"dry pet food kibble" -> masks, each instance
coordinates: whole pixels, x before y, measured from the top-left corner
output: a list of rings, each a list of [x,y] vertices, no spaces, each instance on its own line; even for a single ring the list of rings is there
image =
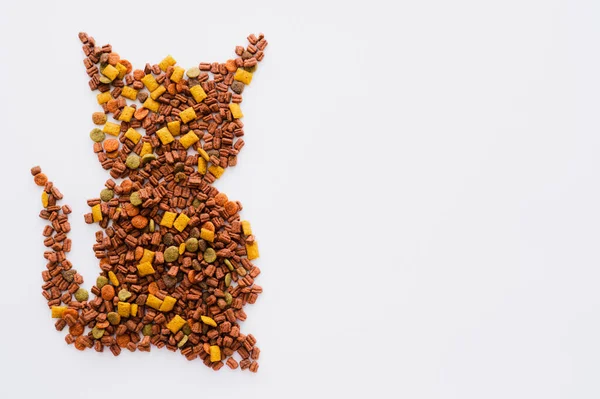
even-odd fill
[[[90,89],[97,92],[98,109],[92,113],[90,124],[98,125],[89,132],[93,152],[110,177],[99,191],[99,197],[88,200],[90,212],[83,216],[87,224],[99,224],[93,251],[99,263],[100,274],[89,291],[82,287],[83,280],[65,255],[71,250],[69,215],[72,208],[56,204],[63,196],[38,166],[31,169],[35,184],[43,188],[40,217],[48,221],[44,234],[46,269],[42,273],[43,291],[57,330],[69,329],[65,341],[80,350],[91,348],[101,353],[105,348],[116,356],[123,350],[149,352],[153,346],[179,352],[189,360],[199,359],[207,366],[219,371],[225,364],[231,369],[257,371],[260,351],[252,334],[241,333],[241,324],[246,318],[245,305],[254,303],[263,289],[254,282],[261,270],[252,262],[259,255],[257,242],[248,222],[240,219],[242,204],[219,192],[213,185],[229,167],[237,164],[237,155],[244,145],[244,130],[241,92],[253,79],[258,64],[263,58],[267,42],[262,34],[248,36],[248,47],[236,47],[236,57],[223,63],[200,63],[187,69],[177,64],[176,58],[168,54],[159,62],[135,70],[108,45],[100,46],[87,34],[79,33],[85,57],[84,63]]]

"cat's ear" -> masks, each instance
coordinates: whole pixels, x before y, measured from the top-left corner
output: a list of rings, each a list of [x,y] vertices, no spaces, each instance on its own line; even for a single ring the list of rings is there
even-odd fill
[[[108,44],[101,46],[97,45],[94,38],[83,32],[79,32],[79,37],[83,45],[82,49],[86,57],[83,62],[87,73],[90,78],[88,83],[92,91],[101,88],[101,85],[110,85],[113,81],[122,79],[132,71],[132,65],[126,60],[122,59],[117,53],[112,51],[112,46]]]

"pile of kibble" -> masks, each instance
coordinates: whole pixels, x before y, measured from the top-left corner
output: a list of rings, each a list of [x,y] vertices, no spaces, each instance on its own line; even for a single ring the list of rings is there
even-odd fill
[[[87,200],[91,210],[84,221],[100,225],[93,250],[102,270],[90,292],[80,287],[84,280],[65,257],[71,246],[68,217],[72,209],[56,204],[63,196],[37,166],[31,170],[35,183],[43,187],[41,217],[51,223],[44,228],[47,268],[43,273],[43,292],[59,330],[69,327],[66,342],[81,350],[92,347],[101,353],[106,346],[116,356],[122,349],[149,351],[152,345],[180,352],[189,360],[198,358],[216,371],[225,365],[257,372],[260,351],[252,334],[241,334],[239,322],[246,319],[243,305],[254,303],[263,289],[253,281],[261,272],[252,262],[258,255],[258,247],[248,222],[240,219],[241,203],[230,199],[211,185],[230,166],[236,165],[238,152],[244,145],[240,94],[249,83],[268,43],[263,36],[250,35],[248,47],[236,46],[237,58],[221,63],[202,63],[185,71],[170,55],[156,65],[146,64],[144,70],[135,70],[108,45],[97,46],[93,38],[80,32],[90,89],[100,91],[96,98],[103,111],[92,114],[92,122],[103,127],[93,129],[90,134],[99,162],[111,174],[98,198]]]

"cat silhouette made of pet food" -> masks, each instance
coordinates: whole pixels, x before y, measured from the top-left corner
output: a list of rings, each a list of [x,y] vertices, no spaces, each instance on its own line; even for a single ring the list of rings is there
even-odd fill
[[[92,130],[93,149],[101,166],[111,174],[98,198],[87,200],[92,212],[85,215],[86,223],[98,223],[100,227],[93,250],[102,270],[91,290],[93,300],[80,285],[84,281],[66,258],[72,243],[65,235],[71,230],[67,220],[71,208],[55,204],[63,197],[37,166],[31,170],[36,183],[43,187],[41,217],[51,222],[44,230],[47,268],[42,274],[44,281],[43,291],[59,330],[70,327],[66,340],[81,350],[94,347],[99,353],[107,346],[115,356],[122,349],[149,351],[152,345],[180,352],[189,360],[198,358],[216,371],[225,365],[257,372],[259,351],[253,334],[241,334],[239,322],[246,319],[243,305],[254,303],[263,289],[253,282],[261,271],[251,262],[258,257],[258,248],[249,223],[240,219],[241,203],[218,191],[212,184],[231,166],[236,166],[238,153],[244,145],[241,103],[243,90],[250,82],[268,44],[262,34],[248,36],[248,47],[236,46],[236,58],[222,63],[202,63],[186,70],[178,65],[173,57],[167,56],[160,63],[135,70],[108,45],[100,46],[87,33],[80,33],[90,90],[96,91],[100,109],[92,117],[98,127]]]

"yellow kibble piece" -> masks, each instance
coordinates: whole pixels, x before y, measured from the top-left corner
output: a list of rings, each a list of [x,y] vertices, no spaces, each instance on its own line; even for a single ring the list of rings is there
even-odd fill
[[[159,66],[162,71],[166,71],[167,68],[176,64],[176,60],[170,55],[168,55],[158,64]]]
[[[198,159],[198,172],[202,174],[206,174],[207,168],[207,162],[204,158],[200,157]]]
[[[149,74],[144,76],[141,80],[141,81],[150,92],[154,91],[159,85],[153,75]]]
[[[176,299],[170,296],[166,296],[162,304],[158,310],[162,312],[167,312],[171,311],[174,307],[177,301]]]
[[[168,228],[172,227],[177,214],[172,212],[166,211],[165,211],[161,220],[160,225]]]
[[[252,244],[246,244],[246,250],[248,259],[251,260],[255,259],[259,257],[258,245],[257,244],[255,240]]]
[[[219,166],[214,165],[210,165],[212,166],[208,167],[208,171],[216,177],[217,179],[221,177],[225,170],[225,169]]]
[[[252,79],[253,74],[241,68],[238,68],[234,76],[234,80],[240,81],[241,82],[247,85],[249,85]]]
[[[127,69],[128,68],[120,63],[117,63],[116,68],[118,72],[118,78],[121,79],[125,76]]]
[[[146,301],[146,305],[151,307],[157,310],[161,307],[163,301],[158,298],[152,294],[149,294]]]
[[[170,133],[174,136],[176,136],[180,134],[180,121],[172,121],[167,123],[167,127]]]
[[[92,213],[93,221],[96,222],[100,222],[102,219],[101,205],[99,204],[92,206]]]
[[[112,96],[110,92],[108,90],[107,92],[101,93],[97,95],[97,98],[98,104],[102,104],[106,103],[112,99]]]
[[[213,362],[217,362],[221,361],[221,352],[219,346],[213,345],[212,344],[209,348],[210,356],[210,361]]]
[[[160,104],[152,99],[149,96],[143,104],[144,107],[154,112],[158,112],[158,110],[160,106]]]
[[[135,109],[134,108],[129,106],[125,106],[122,110],[118,120],[128,122],[130,121],[135,111]]]
[[[251,226],[249,221],[242,221],[241,223],[243,234],[246,236],[252,235],[252,231]]]
[[[238,119],[243,117],[243,113],[242,112],[239,104],[235,103],[230,103],[229,106],[230,112],[231,110],[232,116],[233,118]]]
[[[166,127],[163,127],[156,132],[156,134],[161,141],[164,145],[168,144],[174,141],[174,138]]]
[[[178,231],[182,232],[188,224],[190,219],[186,214],[181,213],[174,222],[173,225]]]
[[[101,71],[103,75],[110,79],[111,81],[115,79],[118,76],[119,72],[116,68],[109,64]]]
[[[193,108],[189,107],[183,111],[182,110],[179,114],[180,119],[181,118],[184,123],[187,123],[191,121],[196,119],[196,114]]]
[[[138,91],[128,86],[123,86],[121,94],[122,96],[131,100],[136,100],[138,92]]]
[[[151,154],[153,153],[153,149],[151,144],[148,142],[144,142],[142,148],[140,152],[140,157],[142,157],[147,154]]]
[[[175,317],[168,323],[166,327],[174,334],[176,334],[186,323],[185,319],[181,318],[179,315],[175,315]]]
[[[134,303],[135,304],[131,304],[130,312],[132,317],[133,317],[137,316],[138,306],[138,305]]]
[[[148,262],[152,262],[154,260],[155,252],[147,249],[144,249],[142,257],[140,260],[140,263]]]
[[[181,243],[178,249],[180,255],[184,253],[186,248],[186,245],[184,241],[183,243]]]
[[[122,317],[129,317],[131,312],[131,304],[126,302],[118,302],[117,309],[117,313]]]
[[[103,127],[103,132],[114,136],[118,136],[120,132],[120,126],[121,125],[110,122],[106,122],[106,123]]]
[[[138,273],[141,277],[155,273],[155,271],[151,263],[149,262],[141,262],[137,267]]]
[[[110,281],[113,285],[118,287],[120,284],[118,279],[114,272],[110,271],[109,270],[108,275]]]
[[[216,327],[217,325],[217,323],[211,318],[207,316],[200,316],[201,319],[203,323],[211,326]]]
[[[200,148],[199,147],[198,152],[202,158],[208,162],[210,158],[208,154],[204,149]]]
[[[165,86],[164,85],[160,85],[160,86],[151,92],[150,97],[154,100],[155,100],[163,94],[166,90]]]
[[[133,128],[129,128],[125,134],[125,137],[131,141],[135,144],[137,144],[141,138],[142,136],[141,134],[134,129]]]
[[[52,306],[51,310],[51,314],[52,318],[62,318],[64,311],[68,308],[64,306]]]
[[[207,96],[207,95],[203,89],[200,85],[192,86],[189,90],[196,102],[199,103],[203,101]]]
[[[47,192],[43,191],[41,197],[42,204],[45,209],[48,205],[48,203],[49,197]]]
[[[187,149],[194,144],[199,141],[199,137],[192,131],[191,131],[186,134],[180,138],[180,143]]]
[[[214,232],[210,230],[202,228],[200,234],[201,238],[207,241],[212,242],[214,241]]]
[[[176,68],[175,66],[172,74],[170,78],[171,81],[177,83],[181,80],[185,72],[185,69],[181,67],[177,66]]]

